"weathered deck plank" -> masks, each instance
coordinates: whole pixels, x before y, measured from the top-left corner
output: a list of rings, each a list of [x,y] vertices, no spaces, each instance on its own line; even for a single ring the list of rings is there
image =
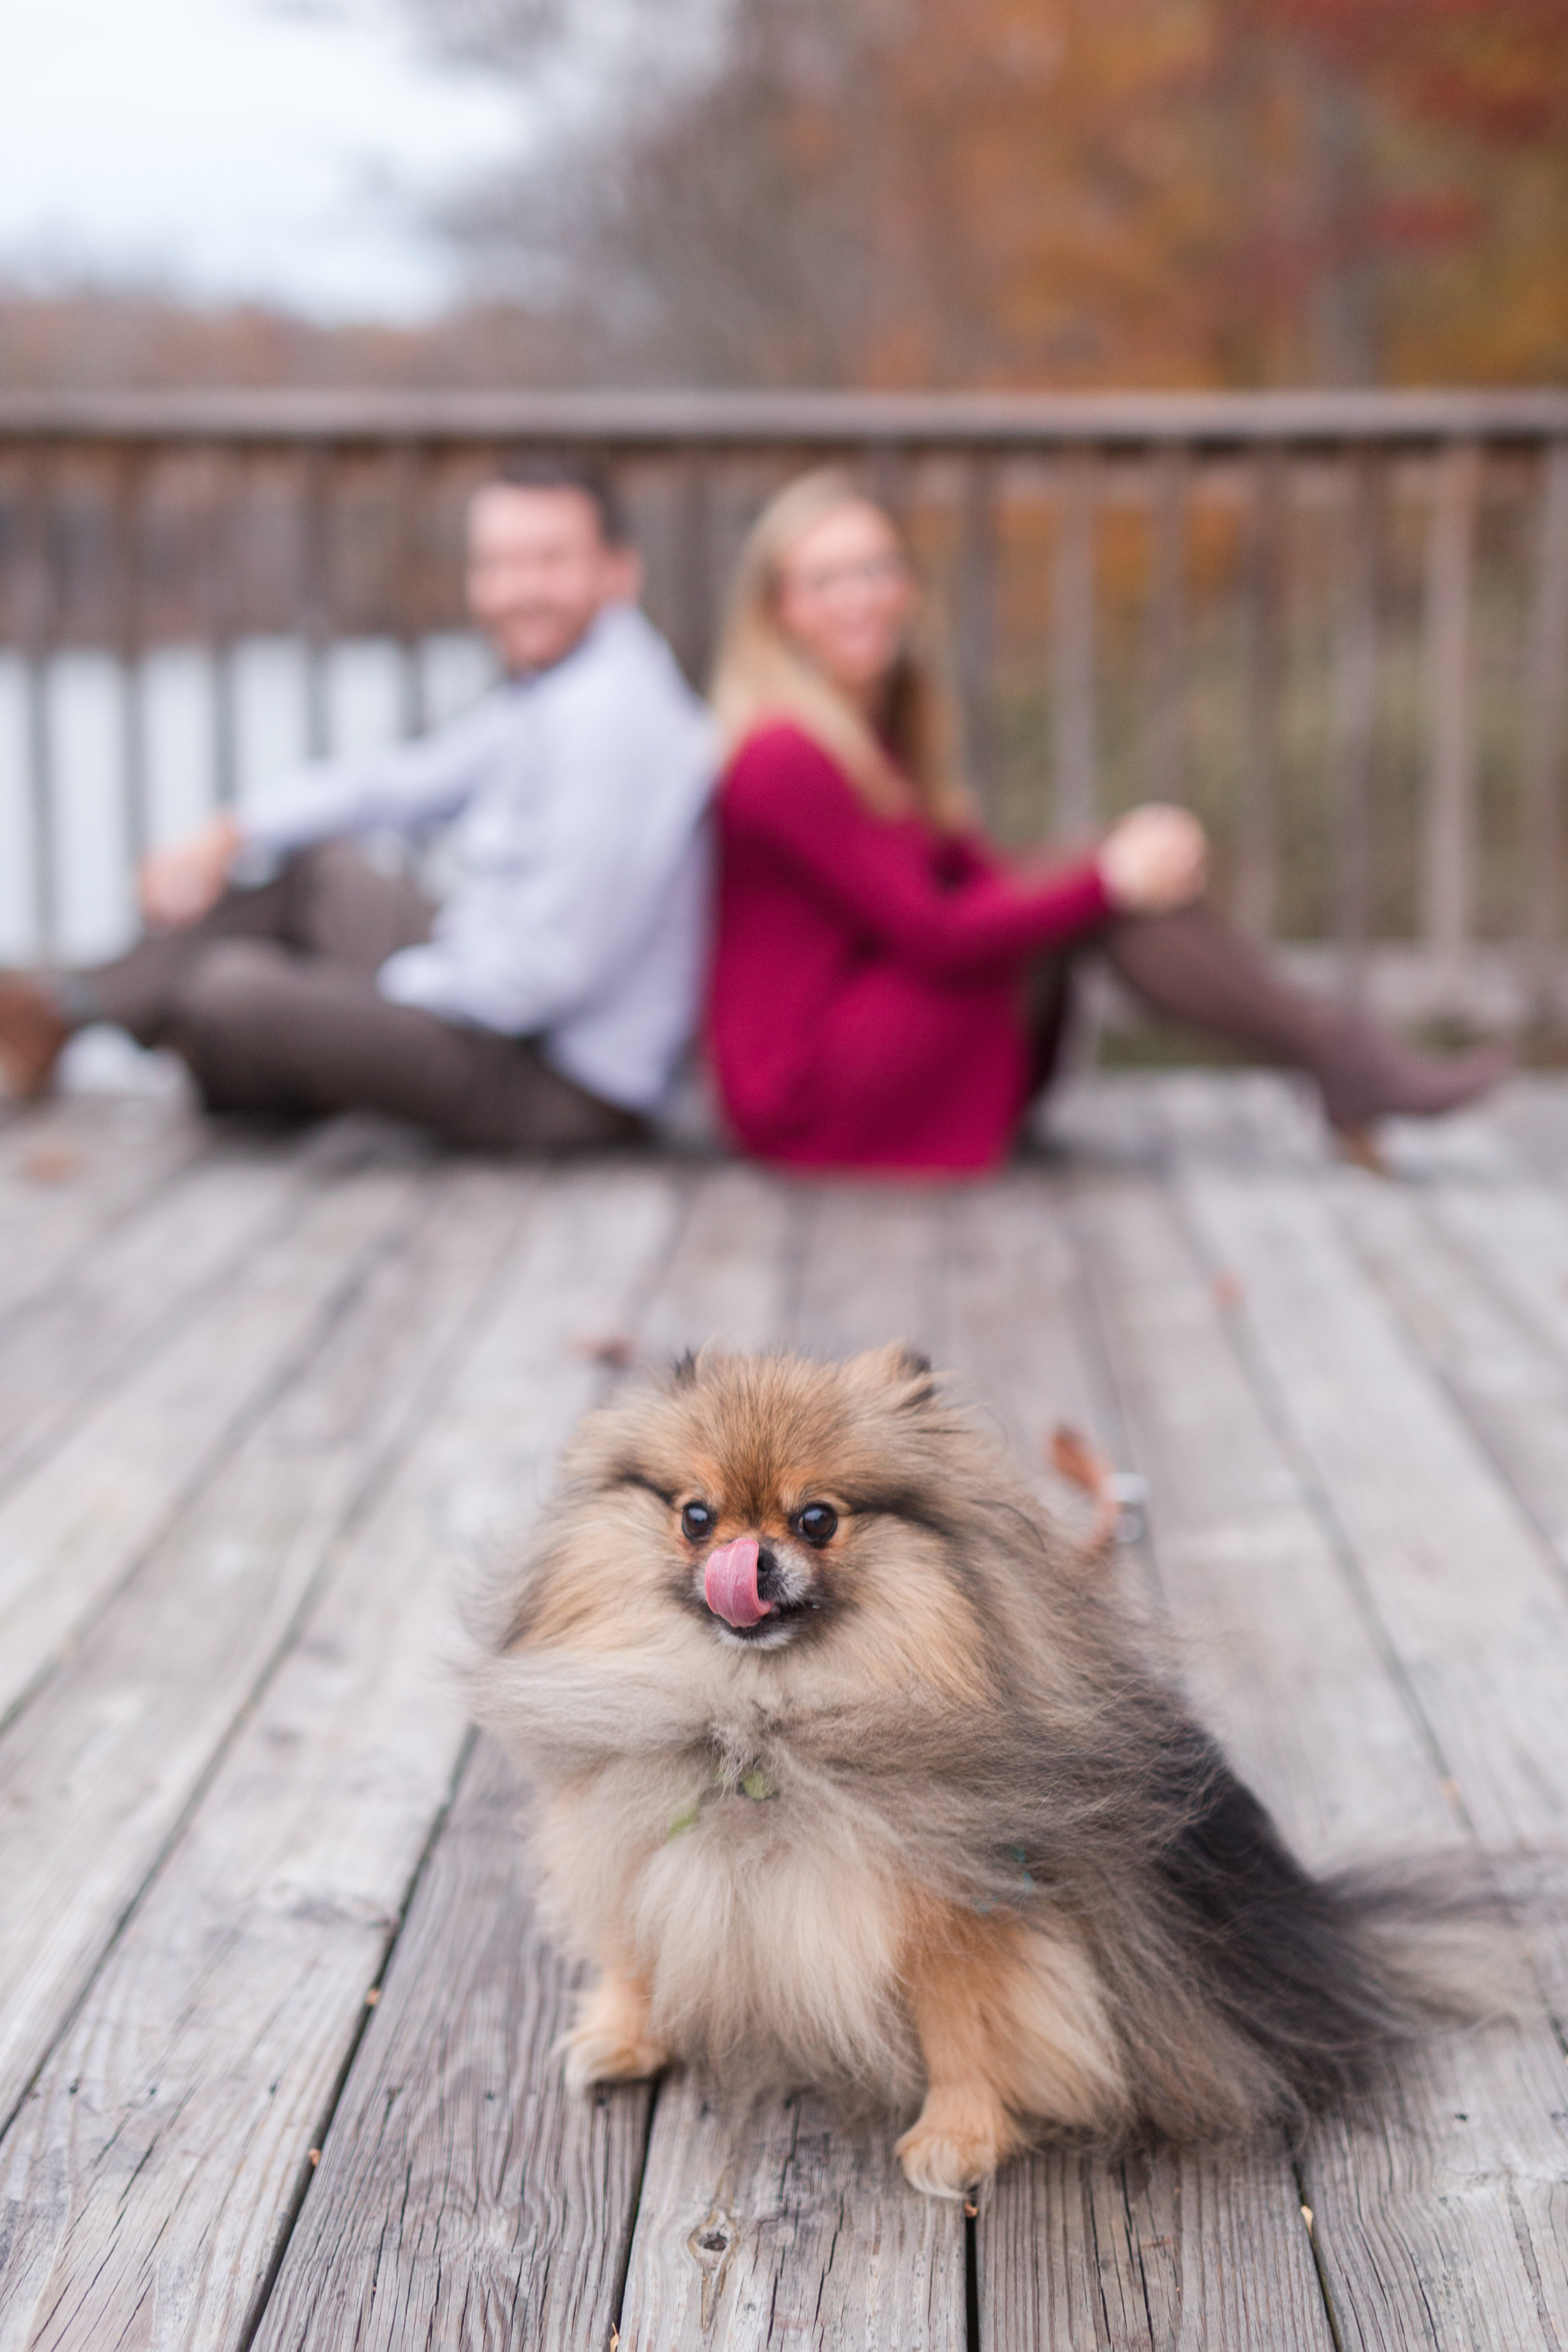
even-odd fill
[[[205,1318],[176,1332],[135,1373],[79,1419],[66,1440],[0,1503],[0,1716],[16,1702],[231,1451],[247,1419],[279,1384],[287,1382],[318,1343],[337,1300],[352,1288],[363,1257],[412,1213],[416,1189],[408,1174],[386,1170],[331,1188],[309,1202],[302,1218],[241,1269]]]
[[[982,2202],[977,2230],[982,2340],[1024,2352],[1076,2352],[1079,2345],[1149,2348],[1202,2345],[1206,2352],[1286,2352],[1286,2347],[1329,2352],[1331,2340],[1289,2157],[1279,2146],[1235,2157],[1164,2149],[1121,2162],[1050,2148],[1008,2167]],[[1026,1457],[1055,1418],[1069,1417],[1125,1455],[1132,1447],[1123,1423],[1124,1399],[1111,1390],[1089,1336],[1085,1255],[1039,1179],[1008,1181],[960,1202],[953,1268],[954,1360],[981,1395],[996,1401]],[[1157,1312],[1158,1268],[1142,1267],[1137,1291],[1140,1318]],[[1191,1420],[1190,1366],[1177,1388]],[[1126,1559],[1110,1559],[1106,1575],[1135,1573]],[[1142,1467],[1155,1468],[1140,1433],[1135,1454]],[[1120,1390],[1121,1352],[1112,1351]]]
[[[93,1397],[118,1384],[178,1326],[202,1311],[208,1292],[232,1276],[304,1206],[304,1188],[297,1160],[280,1157],[270,1161],[205,1154],[100,1237],[47,1291],[7,1313],[0,1340],[0,1489],[44,1455]]]
[[[687,2078],[577,2103],[547,2059],[572,1989],[532,1920],[507,1768],[482,1745],[451,1792],[464,1735],[441,1674],[448,1618],[438,1557],[544,1493],[559,1441],[604,1375],[588,1344],[621,1337],[650,1361],[710,1337],[843,1351],[900,1337],[929,1348],[986,1395],[1026,1458],[1054,1418],[1080,1421],[1153,1478],[1152,1547],[1107,1570],[1153,1580],[1201,1706],[1313,1858],[1426,1852],[1464,1835],[1560,1846],[1568,1798],[1568,1087],[1531,1080],[1493,1113],[1395,1136],[1401,1186],[1331,1170],[1310,1111],[1269,1077],[1091,1086],[1060,1108],[1077,1156],[971,1189],[783,1182],[749,1168],[594,1170],[542,1179],[533,1220],[503,1260],[507,1172],[372,1164],[342,1181],[281,1150],[253,1162],[191,1129],[69,1107],[81,1171],[57,1187],[21,1177],[19,1124],[0,1125],[0,1230],[43,1236],[22,1328],[50,1334],[32,1430],[48,1455],[0,1505],[0,1569],[84,1638],[0,1738],[14,1903],[0,1922],[0,2003],[18,2084],[45,2061],[0,2149],[0,2347],[95,2352],[100,2344],[288,2347],[555,2346],[691,2347],[959,2347],[968,2340],[963,2218],[907,2192],[883,2130],[858,2139],[805,2098],[731,2108]],[[1424,2053],[1377,2117],[1316,2129],[1302,2152],[1167,2153],[1118,2166],[1060,2152],[1008,2168],[974,2225],[981,2346],[1235,2352],[1545,2347],[1568,2343],[1568,2141],[1559,2039],[1526,2021]],[[183,1306],[156,1318],[157,1265],[186,1200],[208,1204]],[[224,1202],[263,1236],[270,1186],[290,1229],[225,1277]],[[117,1175],[100,1139],[123,1132],[145,1158]],[[1538,1957],[1557,1993],[1568,1965],[1552,1929]],[[96,1348],[103,1392],[71,1383]]]
[[[525,1791],[498,1748],[481,1740],[431,1853],[372,2020],[325,2137],[321,2159],[255,2342],[255,2352],[399,2351],[417,2345],[460,2352],[547,2346],[553,2352],[605,2352],[641,2172],[650,2089],[641,2085],[583,2099],[567,2092],[555,2044],[569,2018],[576,1976],[545,1943],[534,1919],[515,1819]]]
[[[1194,1153],[1182,1169],[1178,1191],[1200,1244],[1240,1286],[1230,1310],[1277,1437],[1315,1486],[1367,1622],[1450,1793],[1490,1847],[1559,1835],[1565,1743],[1545,1735],[1543,1675],[1524,1655],[1532,1643],[1562,1657],[1568,1612],[1534,1538],[1334,1233],[1324,1185],[1212,1166]],[[1568,2166],[1558,2039],[1544,2021],[1528,2020],[1432,2046],[1402,2071],[1399,2100],[1366,2119],[1321,2125],[1303,2151],[1300,2174],[1342,2343],[1510,2347],[1558,2345],[1568,2313],[1568,2263],[1563,2252]],[[1378,1708],[1336,1679],[1324,1687],[1336,1710],[1311,1769],[1332,1779]]]
[[[318,1353],[248,1432],[234,1456],[130,1584],[96,1617],[72,1655],[0,1739],[0,1773],[6,1791],[5,1904],[0,1914],[0,2120],[13,2108],[222,1746],[319,1587],[345,1522],[385,1475],[390,1455],[431,1410],[461,1337],[530,1192],[526,1180],[485,1170],[437,1179],[421,1198],[419,1221],[366,1264]]]
[[[1408,1335],[1530,1516],[1568,1577],[1568,1319],[1562,1293],[1568,1259],[1568,1218],[1554,1202],[1529,1202],[1527,1218],[1515,1223],[1516,1198],[1496,1188],[1464,1202],[1458,1216],[1453,1191],[1433,1206],[1398,1187],[1343,1187],[1335,1190],[1335,1209],[1362,1264],[1393,1307]],[[1541,1246],[1533,1281],[1521,1281],[1520,1223]]]
[[[569,2021],[576,1978],[548,1948],[536,1923],[515,1813],[520,1792],[504,1765],[481,1748],[479,1764],[464,1778],[416,1897],[376,2013],[346,2084],[300,2228],[290,2243],[257,2350],[425,2342],[602,2348],[614,2324],[642,2174],[652,2091],[640,2085],[585,2101],[567,2095],[553,2045]],[[765,1345],[785,1311],[794,1202],[748,1171],[722,1170],[701,1180],[667,1268],[624,1328],[583,1327],[578,1340],[618,1339],[657,1361],[710,1337],[739,1347]]]
[[[733,2104],[709,2094],[690,2075],[678,2074],[660,2091],[619,2331],[624,2352],[813,2352],[831,2345],[836,2352],[956,2352],[965,2342],[965,2248],[959,2209],[917,2196],[903,2180],[886,2126],[848,2131],[809,2095]]]
[[[0,1119],[0,1314],[42,1294],[95,1238],[157,1193],[179,1171],[214,1149],[209,1129],[200,1121],[157,1102],[133,1098],[65,1098]],[[276,1144],[252,1155],[288,1157],[293,1146]]]
[[[333,1581],[224,1758],[164,1868],[121,1936],[0,2150],[8,2226],[0,2289],[11,2344],[66,2347],[137,2340],[216,2351],[247,2341],[310,2175],[307,2155],[323,2129],[406,1894],[449,1790],[464,1738],[460,1709],[440,1663],[451,1638],[447,1563],[538,1493],[597,1375],[572,1349],[584,1318],[621,1321],[670,1233],[674,1188],[658,1171],[624,1171],[557,1181],[544,1192],[521,1250],[492,1289],[489,1319],[447,1398],[353,1538]]]

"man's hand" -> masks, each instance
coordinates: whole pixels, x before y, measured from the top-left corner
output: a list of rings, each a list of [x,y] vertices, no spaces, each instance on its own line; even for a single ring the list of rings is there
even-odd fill
[[[240,829],[233,817],[222,814],[195,832],[144,858],[138,878],[140,906],[146,923],[156,929],[178,929],[195,922],[212,908],[226,887],[229,866],[241,843]]]
[[[1201,825],[1186,810],[1165,804],[1149,804],[1131,811],[1112,828],[1100,845],[1098,863],[1108,895],[1119,911],[1142,914],[1170,911],[1191,903],[1202,894],[1206,880],[1207,844]]]

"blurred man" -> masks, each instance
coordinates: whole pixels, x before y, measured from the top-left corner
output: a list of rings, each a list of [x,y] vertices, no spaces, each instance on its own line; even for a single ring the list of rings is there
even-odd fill
[[[182,1055],[209,1108],[307,1116],[367,1107],[412,1119],[462,1146],[551,1150],[630,1140],[659,1101],[694,1024],[704,953],[705,842],[701,821],[715,762],[707,715],[637,604],[643,576],[607,488],[592,468],[543,459],[524,461],[477,492],[468,512],[467,591],[471,615],[493,644],[506,676],[469,715],[427,738],[357,760],[307,769],[258,808],[224,816],[146,860],[140,881],[146,935],[116,962],[58,977],[0,976],[0,1064],[15,1095],[43,1094],[69,1034],[100,1020]],[[382,873],[353,845],[354,836],[395,833],[413,842],[442,824],[451,825],[457,879],[439,908],[408,881]]]

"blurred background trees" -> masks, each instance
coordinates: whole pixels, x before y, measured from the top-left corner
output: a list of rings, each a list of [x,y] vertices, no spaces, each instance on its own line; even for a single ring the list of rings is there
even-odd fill
[[[665,0],[652,37],[613,25],[603,1],[416,0],[437,33],[511,73],[566,72],[587,46],[607,60],[601,102],[503,183],[478,192],[450,222],[489,282],[560,320],[594,373],[729,383],[1236,383],[1551,378],[1568,364],[1568,8],[1563,0],[736,0],[721,15],[703,0]]]
[[[1164,385],[1538,381],[1568,377],[1568,0],[401,0],[432,46],[528,88],[551,127],[450,206],[444,220],[468,296],[429,330],[314,329],[254,310],[205,317],[125,297],[0,305],[0,373],[10,382],[641,382],[727,385]]]

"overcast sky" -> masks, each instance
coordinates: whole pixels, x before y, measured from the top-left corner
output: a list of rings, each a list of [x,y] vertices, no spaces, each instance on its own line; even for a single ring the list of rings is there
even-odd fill
[[[419,229],[420,203],[516,149],[520,104],[477,73],[434,63],[417,49],[392,0],[0,0],[0,274],[37,285],[90,277],[159,283],[203,298],[270,296],[327,317],[418,317],[441,305],[456,284],[442,247]]]

